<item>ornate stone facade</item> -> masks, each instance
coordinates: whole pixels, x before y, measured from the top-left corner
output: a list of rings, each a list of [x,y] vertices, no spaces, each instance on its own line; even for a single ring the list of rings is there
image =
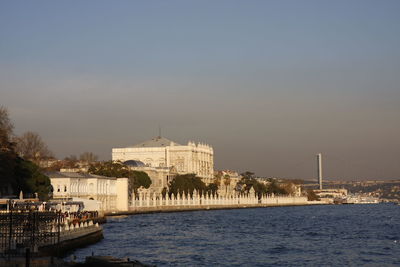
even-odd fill
[[[194,173],[199,177],[203,178],[205,182],[212,182],[214,175],[214,157],[213,148],[207,144],[196,143],[189,141],[187,145],[182,145],[162,137],[157,137],[130,147],[122,148],[112,148],[112,160],[116,161],[118,160],[123,162],[129,160],[135,160],[144,162],[148,167],[175,167],[179,175],[180,174]]]
[[[85,173],[67,172],[49,172],[45,175],[49,176],[53,190],[53,199],[62,199],[79,198],[99,201],[101,203],[100,210],[105,211],[113,211],[118,210],[123,211],[128,209],[128,178],[123,178],[107,177]]]

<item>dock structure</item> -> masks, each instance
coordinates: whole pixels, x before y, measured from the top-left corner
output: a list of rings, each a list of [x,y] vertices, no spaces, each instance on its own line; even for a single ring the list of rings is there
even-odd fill
[[[47,256],[59,256],[70,250],[100,241],[103,237],[102,227],[97,223],[93,223],[93,220],[79,221],[71,221],[65,218],[64,213],[56,211],[20,210],[11,208],[10,210],[0,212],[0,255],[1,257],[0,266],[11,266],[18,258],[26,258],[27,263],[36,258]]]

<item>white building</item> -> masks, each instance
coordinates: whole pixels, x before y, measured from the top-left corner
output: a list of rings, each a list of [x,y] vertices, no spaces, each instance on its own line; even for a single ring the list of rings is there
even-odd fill
[[[211,182],[214,177],[214,157],[213,148],[209,145],[191,142],[190,140],[187,145],[182,145],[162,137],[157,137],[152,139],[129,147],[112,149],[112,160],[124,162],[130,160],[142,161],[146,166],[153,167],[175,167],[178,174],[184,174],[193,173],[202,178],[207,183]]]
[[[123,211],[128,210],[128,178],[123,178],[107,177],[85,173],[69,172],[49,172],[45,174],[50,178],[53,189],[53,199],[68,199],[75,198],[96,200],[101,203],[100,210],[105,211]]]

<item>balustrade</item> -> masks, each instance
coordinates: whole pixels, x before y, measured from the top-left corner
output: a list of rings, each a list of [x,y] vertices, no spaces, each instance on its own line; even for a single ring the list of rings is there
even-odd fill
[[[291,204],[307,203],[307,197],[279,196],[272,194],[263,195],[259,198],[257,194],[253,193],[233,195],[234,196],[229,196],[209,195],[205,193],[201,194],[195,191],[192,195],[183,193],[173,194],[169,195],[168,193],[163,196],[160,192],[159,194],[153,193],[152,194],[146,193],[132,194],[132,198],[130,202],[130,208],[161,208],[167,206],[171,207],[176,206],[176,207],[183,206],[224,206],[247,205],[268,205]]]

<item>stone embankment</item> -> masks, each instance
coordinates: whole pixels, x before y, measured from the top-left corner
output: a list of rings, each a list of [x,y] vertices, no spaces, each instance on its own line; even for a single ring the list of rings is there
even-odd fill
[[[91,220],[88,222],[82,222],[78,224],[69,224],[67,223],[60,228],[60,232],[59,243],[55,245],[50,243],[48,244],[42,244],[39,250],[41,255],[61,255],[70,250],[73,249],[95,243],[103,238],[103,234],[102,227],[97,223],[94,224]]]
[[[167,199],[159,197],[142,195],[138,197],[135,201],[133,201],[129,211],[119,211],[109,212],[104,215],[109,216],[127,215],[149,213],[178,212],[204,210],[234,209],[247,208],[262,208],[269,207],[292,206],[299,206],[310,205],[327,204],[316,201],[307,201],[307,197],[277,196],[272,196],[262,197],[260,200],[258,197],[242,196],[228,198],[200,197],[195,196],[190,198],[182,196],[167,198]]]

